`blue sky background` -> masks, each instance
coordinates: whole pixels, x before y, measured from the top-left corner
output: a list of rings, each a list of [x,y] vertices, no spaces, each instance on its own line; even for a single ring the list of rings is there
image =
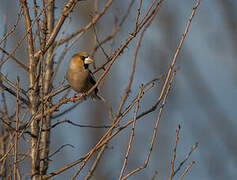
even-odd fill
[[[193,20],[182,49],[178,57],[176,65],[180,67],[178,71],[167,101],[158,130],[157,138],[148,167],[129,179],[135,180],[150,179],[154,172],[158,172],[157,179],[168,179],[175,135],[176,125],[181,124],[180,138],[177,149],[176,167],[184,158],[194,144],[198,141],[199,145],[187,162],[196,161],[196,163],[187,174],[184,179],[197,180],[203,179],[208,180],[236,179],[237,171],[237,147],[236,143],[237,131],[236,111],[237,89],[236,53],[237,45],[237,14],[236,10],[237,2],[233,0],[202,0]],[[157,77],[166,72],[173,57],[194,5],[194,1],[186,0],[177,1],[165,0],[151,26],[146,32],[138,55],[136,72],[129,101],[137,94],[139,85]],[[68,146],[53,157],[49,172],[53,171],[68,164],[88,152],[105,132],[105,129],[78,128],[68,124],[63,124],[52,130],[52,153],[63,144],[72,144],[74,148]],[[132,57],[137,43],[133,41],[115,63],[104,81],[100,86],[100,92],[112,105],[115,112],[118,107],[123,92],[127,85],[132,63]],[[112,140],[105,152],[93,179],[118,179],[126,149],[131,129],[127,128],[119,135]],[[133,147],[131,155],[128,161],[128,168],[125,174],[142,164],[148,151],[154,125],[158,110],[137,122]],[[76,123],[97,125],[110,124],[106,104],[89,100],[83,102],[70,112],[52,122],[53,123],[59,120],[69,119]],[[98,36],[101,40],[111,33],[115,11],[119,12],[119,21],[126,10],[128,1],[116,1],[96,25]],[[55,84],[64,78],[68,62],[72,54],[81,51],[91,52],[93,39],[92,35],[93,31],[89,29],[68,52],[64,59],[56,79]],[[80,1],[71,15],[72,21],[68,29],[67,35],[89,22],[93,1]],[[8,31],[15,22],[19,4],[18,2],[2,0],[0,8],[0,33],[3,33],[3,15],[8,14]],[[128,35],[133,30],[138,2],[135,2],[131,12],[115,39],[112,51],[118,48]],[[0,70],[14,82],[17,75],[21,76],[21,87],[27,91],[27,75],[10,60]],[[159,94],[162,83],[158,83],[152,92],[145,96],[140,108],[140,112],[149,108]],[[25,34],[22,18],[16,32],[8,38],[6,49],[10,52],[14,47],[16,42]],[[15,55],[26,64],[26,49],[24,45],[16,51]],[[56,177],[56,179],[66,179],[72,175],[78,167],[77,166]],[[100,49],[95,55],[96,65],[102,64],[105,59]],[[64,1],[56,1],[56,17],[60,12]],[[79,177],[81,180],[87,173],[89,168],[93,161],[90,161]],[[14,109],[15,99],[8,95],[9,101],[9,109]],[[143,1],[143,8],[147,8],[152,1]],[[63,47],[57,50],[55,62],[64,48]],[[109,54],[111,47],[109,42],[104,47]],[[133,110],[123,121],[128,121],[133,115]],[[68,104],[60,108],[60,112],[72,105]],[[104,6],[105,1],[100,1],[99,10]],[[63,95],[59,94],[54,100],[55,103]],[[95,77],[100,77],[100,71]],[[21,165],[27,167],[27,163]],[[24,141],[22,147],[24,151]],[[173,179],[178,179],[179,175]]]

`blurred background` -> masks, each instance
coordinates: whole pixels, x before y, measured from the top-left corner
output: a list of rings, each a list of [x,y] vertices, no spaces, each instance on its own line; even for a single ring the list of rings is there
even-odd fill
[[[236,108],[237,92],[237,13],[237,0],[202,0],[197,11],[177,60],[178,71],[167,100],[158,129],[158,135],[155,143],[150,161],[147,168],[129,178],[135,180],[151,179],[154,174],[158,173],[155,179],[168,179],[176,129],[179,123],[181,126],[180,137],[177,148],[175,169],[179,164],[197,141],[199,146],[192,154],[188,162],[195,161],[196,163],[183,179],[198,180],[202,179],[209,180],[237,179],[237,146],[236,142],[237,132],[237,112]],[[165,0],[162,5],[155,19],[146,32],[139,51],[135,76],[130,95],[129,100],[135,97],[139,90],[140,85],[160,76],[167,71],[181,38],[195,2],[189,0],[173,1]],[[80,128],[65,123],[52,130],[51,137],[52,153],[64,144],[70,144],[74,147],[67,146],[51,158],[52,162],[49,168],[49,172],[54,171],[81,157],[91,149],[105,133],[107,129]],[[116,112],[131,72],[132,58],[137,44],[134,40],[117,60],[103,82],[99,87],[101,95],[112,104],[113,112]],[[131,127],[124,130],[110,142],[92,179],[94,180],[118,179],[127,148]],[[125,174],[144,163],[152,136],[152,131],[159,109],[138,121],[136,126],[134,143],[128,161],[128,167]],[[108,117],[108,110],[106,105],[101,102],[95,102],[89,99],[59,118],[55,118],[52,123],[67,119],[82,125],[108,125],[112,122]],[[103,17],[96,24],[98,39],[102,40],[112,32],[115,21],[120,21],[126,11],[130,1],[115,1]],[[56,78],[55,84],[59,83],[65,76],[66,68],[71,55],[80,51],[92,52],[94,40],[93,30],[89,29],[66,54]],[[127,18],[114,40],[102,46],[110,56],[119,47],[133,30],[137,11],[138,1],[135,1]],[[65,35],[71,33],[88,23],[93,15],[93,0],[79,2],[71,16],[71,22]],[[8,15],[8,31],[16,21],[19,2],[1,0],[0,11],[0,33],[3,33],[4,15]],[[13,61],[9,60],[1,69],[2,73],[6,74],[14,83],[17,75],[21,76],[20,86],[27,91],[27,76]],[[139,112],[143,112],[152,106],[160,92],[163,80],[154,87],[152,91],[143,98]],[[9,52],[15,47],[16,43],[25,33],[23,17],[15,33],[8,38],[6,48]],[[24,45],[19,47],[15,54],[23,63],[27,63],[26,47]],[[105,62],[105,57],[99,48],[94,57],[97,66]],[[66,179],[72,175],[79,166],[75,166],[54,179]],[[64,0],[57,0],[56,5],[56,18],[64,4]],[[79,177],[80,180],[86,175],[92,163],[93,158],[87,165]],[[9,109],[15,106],[15,99],[10,95],[6,95],[9,99]],[[143,2],[142,14],[149,7],[151,0]],[[131,119],[134,113],[133,109],[122,122],[123,123]],[[63,50],[63,46],[57,50],[55,60],[56,62]],[[98,1],[98,10],[102,9],[107,1]],[[73,104],[67,104],[60,108],[59,113]],[[59,94],[54,100],[55,104],[63,94]],[[178,178],[185,169],[186,165],[174,179]],[[102,71],[94,75],[98,78]],[[25,167],[28,167],[28,163],[24,163]],[[21,148],[24,150],[24,143]]]

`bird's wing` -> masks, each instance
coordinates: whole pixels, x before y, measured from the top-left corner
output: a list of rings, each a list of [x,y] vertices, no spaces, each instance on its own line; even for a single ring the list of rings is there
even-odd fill
[[[90,70],[89,71],[90,75],[89,78],[89,82],[93,85],[97,84],[96,83],[96,82],[95,78]]]
[[[106,100],[101,96],[97,94],[98,92],[98,88],[96,87],[94,91],[95,94],[93,95],[94,94],[91,95],[93,99],[99,99],[103,101],[104,102],[106,102]],[[90,83],[94,86],[96,83],[96,82],[95,78],[90,70],[89,69],[90,74],[89,79]]]
[[[90,70],[89,71],[90,75],[89,77],[89,81],[93,86],[97,83],[96,82],[95,78]],[[98,90],[97,86],[94,91],[95,91],[95,94],[97,94]]]

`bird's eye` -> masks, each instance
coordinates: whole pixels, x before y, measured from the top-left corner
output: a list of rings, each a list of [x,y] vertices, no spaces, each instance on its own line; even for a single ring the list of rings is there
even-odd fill
[[[82,56],[79,57],[84,61],[86,57]]]

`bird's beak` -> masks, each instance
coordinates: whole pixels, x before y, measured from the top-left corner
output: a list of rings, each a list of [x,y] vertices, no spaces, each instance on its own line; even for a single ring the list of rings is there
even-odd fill
[[[87,64],[91,64],[95,61],[93,59],[88,56],[89,57],[85,58],[84,63]]]

